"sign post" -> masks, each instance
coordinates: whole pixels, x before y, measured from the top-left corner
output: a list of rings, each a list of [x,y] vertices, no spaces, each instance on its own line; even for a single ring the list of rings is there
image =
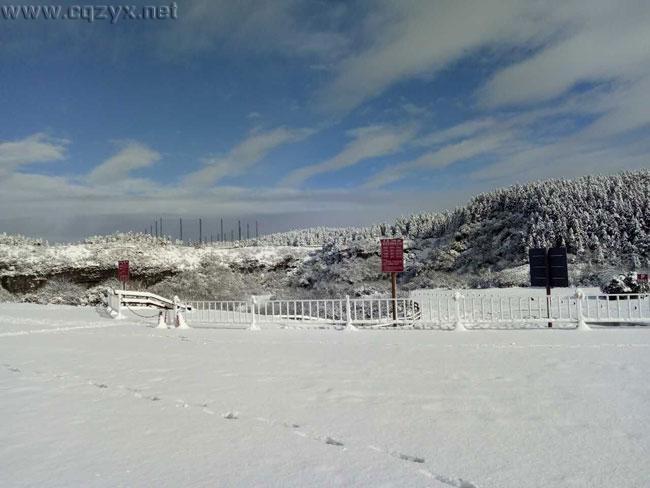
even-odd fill
[[[404,271],[403,252],[403,239],[381,239],[381,252],[382,272],[387,272],[391,273],[392,308],[393,315],[393,320],[397,322],[397,273]]]
[[[129,260],[122,260],[118,262],[118,280],[122,282],[123,290],[126,290],[126,284],[129,279]]]
[[[552,287],[569,287],[567,252],[565,247],[556,247],[554,248],[533,248],[529,249],[529,258],[531,286],[546,287],[547,313],[549,319],[548,328],[552,327],[552,323],[550,320],[550,299]]]

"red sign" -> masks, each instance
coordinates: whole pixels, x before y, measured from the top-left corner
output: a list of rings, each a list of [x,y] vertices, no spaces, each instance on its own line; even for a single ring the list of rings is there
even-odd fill
[[[382,272],[404,272],[403,251],[403,239],[381,239],[381,250]]]
[[[648,274],[644,273],[638,273],[637,276],[637,281],[640,282],[648,282]]]
[[[129,279],[129,261],[127,260],[123,260],[118,262],[118,280],[122,282],[127,282]]]

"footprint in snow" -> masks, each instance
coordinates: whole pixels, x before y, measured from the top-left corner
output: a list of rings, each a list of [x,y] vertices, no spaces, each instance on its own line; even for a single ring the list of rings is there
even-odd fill
[[[476,485],[461,478],[454,478],[438,474],[435,474],[423,469],[419,472],[430,478],[432,478],[440,482],[448,485],[454,488],[478,488]]]
[[[390,453],[394,456],[406,461],[417,463],[425,463],[425,459],[421,457],[413,456],[401,453]]]
[[[344,443],[343,443],[332,438],[328,436],[328,437],[325,438],[325,443],[329,445],[340,446],[344,446]]]
[[[238,412],[228,412],[224,414],[221,416],[225,419],[231,420],[235,420],[239,418],[238,415],[239,415]]]

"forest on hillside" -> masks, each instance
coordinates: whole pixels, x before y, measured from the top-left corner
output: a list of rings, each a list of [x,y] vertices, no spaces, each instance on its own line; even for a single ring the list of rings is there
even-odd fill
[[[265,236],[258,240],[257,245],[288,245],[292,246],[319,245],[344,247],[352,242],[385,237],[401,237],[414,240],[432,240],[453,255],[453,263],[449,268],[464,270],[489,266],[498,269],[520,264],[526,260],[528,248],[561,245],[568,247],[568,252],[581,260],[596,263],[628,263],[632,267],[648,267],[650,257],[650,169],[605,176],[587,176],[572,180],[557,179],[513,186],[477,195],[465,205],[453,210],[434,213],[422,213],[400,218],[391,224],[380,224],[359,228],[342,228],[338,229],[318,228],[299,230]]]

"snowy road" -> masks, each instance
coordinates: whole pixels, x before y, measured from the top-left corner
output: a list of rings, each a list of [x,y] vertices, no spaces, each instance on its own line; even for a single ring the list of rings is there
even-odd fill
[[[90,308],[0,303],[0,486],[297,486],[494,487],[650,487],[650,328],[603,329],[586,332],[559,330],[496,330],[461,333],[438,331],[368,331],[349,333],[330,330],[204,330],[170,331],[150,328],[142,321],[111,321]]]

